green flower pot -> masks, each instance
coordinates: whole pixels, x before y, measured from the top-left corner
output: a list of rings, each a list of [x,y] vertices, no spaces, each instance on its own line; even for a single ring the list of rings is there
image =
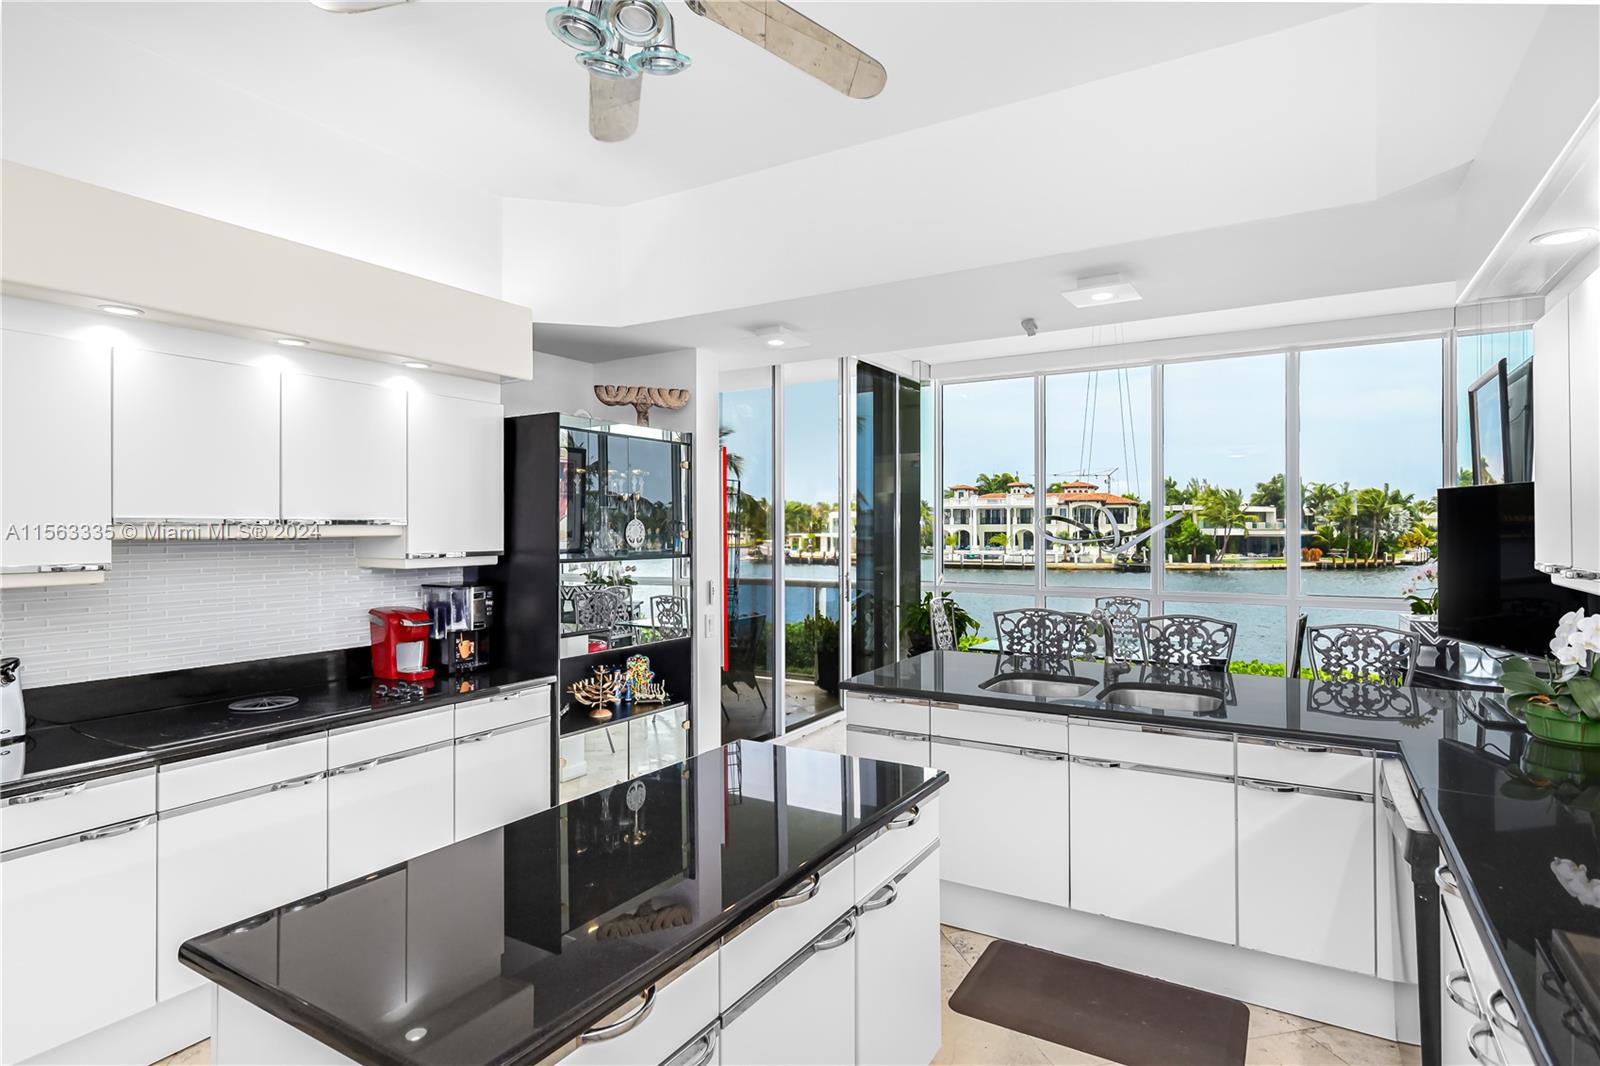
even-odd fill
[[[1571,717],[1557,708],[1529,702],[1525,707],[1525,720],[1530,733],[1539,739],[1563,746],[1583,748],[1600,748],[1600,721],[1583,716]]]

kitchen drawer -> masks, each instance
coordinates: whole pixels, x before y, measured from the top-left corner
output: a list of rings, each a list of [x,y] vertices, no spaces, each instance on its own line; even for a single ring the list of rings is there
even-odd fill
[[[689,962],[621,1006],[577,1038],[577,1047],[560,1062],[574,1066],[638,1066],[664,1062],[702,1034],[718,1014],[719,962],[715,948],[708,953]]]
[[[1237,773],[1241,777],[1372,795],[1374,788],[1375,774],[1373,753],[1359,748],[1303,742],[1239,736],[1237,752]]]
[[[159,809],[165,811],[287,780],[305,777],[327,770],[328,734],[317,733],[309,736],[279,741],[162,766],[157,777]]]
[[[853,854],[847,854],[825,869],[806,877],[756,915],[724,936],[720,947],[720,1006],[724,1011],[789,960],[856,903]]]
[[[549,685],[539,685],[514,691],[458,703],[454,706],[454,735],[458,738],[539,719],[548,719],[552,713]]]
[[[1453,873],[1442,865],[1435,874],[1444,920],[1441,924],[1441,940],[1456,950],[1467,978],[1463,983],[1458,971],[1453,978],[1448,966],[1440,978],[1447,984],[1447,994],[1463,995],[1470,990],[1483,1020],[1480,1027],[1489,1029],[1498,1053],[1498,1061],[1505,1066],[1523,1066],[1533,1061],[1515,1009],[1501,987],[1487,951],[1469,914]],[[1486,1038],[1480,1034],[1472,1040],[1480,1045]]]
[[[929,701],[891,696],[870,695],[849,691],[845,695],[845,716],[849,724],[882,729],[925,733],[929,732]]]
[[[1184,770],[1205,774],[1230,776],[1234,774],[1234,748],[1232,735],[1162,726],[1116,723],[1090,722],[1075,718],[1071,723],[1070,734],[1071,753],[1075,756],[1137,765]]]
[[[863,898],[910,864],[930,845],[939,839],[939,812],[937,799],[928,799],[896,816],[867,843],[856,847],[855,874],[858,897]]]
[[[907,731],[892,731],[866,727],[846,726],[846,753],[853,757],[914,766],[928,766],[930,761],[929,740],[925,734]]]
[[[935,737],[978,741],[1002,746],[1026,748],[1061,753],[1068,753],[1069,719],[1063,715],[1028,714],[1021,712],[963,706],[933,704],[930,713],[930,733]]]
[[[328,733],[328,768],[333,769],[451,740],[454,736],[454,719],[451,705],[427,711],[405,715],[375,723],[344,728]]]
[[[134,819],[153,813],[156,808],[156,773],[153,768],[10,798],[0,809],[0,841],[6,850]]]

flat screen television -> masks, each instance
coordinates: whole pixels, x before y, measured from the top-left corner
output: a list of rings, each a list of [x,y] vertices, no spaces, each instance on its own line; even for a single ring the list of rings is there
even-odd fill
[[[1439,491],[1438,509],[1439,631],[1442,636],[1531,655],[1548,655],[1551,638],[1560,616],[1581,606],[1592,613],[1600,611],[1600,599],[1559,585],[1534,569],[1534,485],[1530,482],[1446,488]]]

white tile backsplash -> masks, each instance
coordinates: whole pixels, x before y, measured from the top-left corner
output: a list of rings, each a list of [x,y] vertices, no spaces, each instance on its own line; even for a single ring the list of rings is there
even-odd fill
[[[357,540],[332,539],[283,542],[114,543],[111,570],[104,585],[0,591],[0,652],[22,658],[24,683],[33,687],[351,647],[368,642],[366,611],[373,606],[420,604],[419,584],[461,581],[461,568],[414,571],[369,570],[356,565]]]

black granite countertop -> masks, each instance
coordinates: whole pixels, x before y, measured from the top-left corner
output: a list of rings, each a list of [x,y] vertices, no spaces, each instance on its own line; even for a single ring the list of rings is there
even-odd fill
[[[389,717],[536,684],[556,682],[554,677],[506,667],[436,677],[420,682],[422,693],[397,697],[389,691],[396,684],[328,668],[336,655],[306,656],[36,689],[27,691],[28,737],[4,746],[4,758],[19,758],[20,768],[7,767],[0,785],[0,799],[61,787],[138,768],[260,744],[266,741]],[[230,712],[228,703],[261,694],[294,696],[294,706],[264,713]]]
[[[938,771],[754,742],[737,742],[184,943],[181,961],[223,987],[360,1062],[390,1064],[533,1063],[559,1048],[805,878],[941,787],[948,778]],[[660,918],[641,929],[640,916]]]
[[[1553,961],[1556,933],[1600,937],[1600,879],[1600,827],[1600,752],[1586,753],[1542,743],[1507,721],[1498,693],[1465,689],[1401,688],[1135,666],[1111,684],[1167,686],[1176,691],[1213,694],[1222,704],[1212,711],[1149,710],[1108,704],[1098,699],[1108,684],[1101,664],[1084,662],[1053,663],[962,652],[930,652],[844,681],[843,690],[1115,720],[1180,724],[1187,728],[1358,745],[1400,756],[1493,962],[1538,1062],[1566,1066],[1600,1065],[1600,1017],[1576,1009],[1582,996]],[[996,676],[1021,673],[1080,679],[1086,684],[1079,698],[1057,699],[997,694],[981,686]]]

